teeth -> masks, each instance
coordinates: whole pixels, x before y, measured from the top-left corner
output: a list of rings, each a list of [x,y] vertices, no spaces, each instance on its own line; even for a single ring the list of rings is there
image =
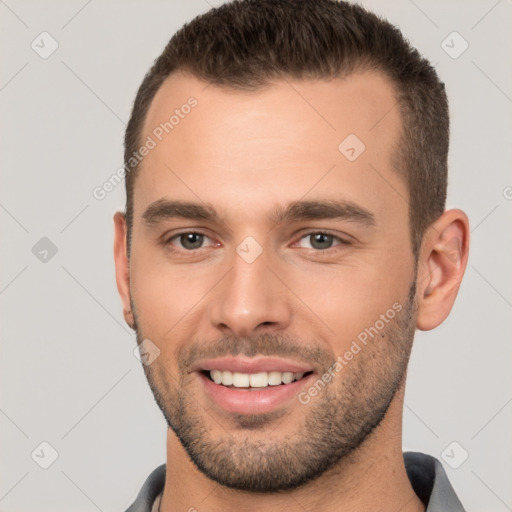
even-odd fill
[[[267,372],[261,372],[259,373],[251,374],[249,375],[249,379],[250,387],[266,387],[268,384],[268,377]]]
[[[274,371],[272,371],[268,373],[268,384],[271,385],[280,385],[282,382],[282,372]]]
[[[292,382],[294,378],[293,373],[289,372],[284,372],[282,375],[282,381],[283,383],[288,384]]]
[[[249,387],[249,374],[237,373],[239,372],[234,372],[233,375],[233,386],[238,387]]]
[[[222,384],[227,385],[232,385],[233,383],[233,373],[229,371],[224,371],[220,373],[222,373],[221,382]]]
[[[210,375],[213,381],[217,384],[242,388],[261,388],[291,383],[302,378],[304,373],[281,372],[277,371],[265,372],[260,372],[252,374],[215,370],[211,370]]]

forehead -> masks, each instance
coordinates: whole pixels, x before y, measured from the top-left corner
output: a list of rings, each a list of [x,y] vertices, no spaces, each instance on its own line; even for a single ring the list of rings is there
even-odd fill
[[[364,196],[378,208],[385,208],[385,201],[378,197],[386,194],[396,196],[397,186],[406,195],[405,186],[392,169],[392,158],[401,123],[394,87],[386,77],[376,72],[363,72],[329,80],[305,80],[279,79],[258,91],[241,91],[206,83],[192,76],[179,72],[168,77],[155,96],[145,120],[141,142],[152,141],[152,147],[141,163],[134,196],[135,209],[163,197],[176,195],[185,199],[215,202],[223,198],[226,207],[247,204],[253,201],[275,203],[287,196],[292,200],[305,195],[310,190],[335,198],[337,190],[350,200],[357,200]],[[385,191],[382,186],[385,181],[392,185]]]
[[[211,142],[228,134],[232,138],[242,138],[275,135],[307,135],[308,130],[320,129],[323,134],[333,136],[334,140],[339,139],[344,132],[351,131],[367,140],[388,135],[383,142],[389,142],[394,134],[389,132],[390,125],[399,122],[395,88],[382,72],[370,71],[354,73],[345,78],[306,80],[278,79],[258,90],[246,91],[206,83],[191,75],[178,71],[168,77],[157,92],[147,113],[143,133],[150,134],[162,123],[169,121],[172,114],[184,107],[191,97],[197,100],[197,106],[191,110],[187,124],[194,124],[193,129],[187,130],[182,118],[173,120],[172,136],[177,141],[180,136],[186,141],[191,136],[196,140],[200,138],[205,142]],[[201,122],[201,118],[205,120],[216,120],[215,127]],[[298,120],[304,121],[292,127],[291,122]],[[280,132],[286,126],[287,134]],[[182,125],[178,131],[178,124]]]

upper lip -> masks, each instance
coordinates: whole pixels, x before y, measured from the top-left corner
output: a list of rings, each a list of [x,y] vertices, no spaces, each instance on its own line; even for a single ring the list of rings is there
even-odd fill
[[[193,367],[193,371],[212,370],[222,370],[241,373],[254,373],[276,371],[282,372],[303,373],[315,370],[311,366],[288,360],[277,358],[262,357],[250,358],[236,356],[230,356],[226,357],[209,359],[204,359],[197,362]]]

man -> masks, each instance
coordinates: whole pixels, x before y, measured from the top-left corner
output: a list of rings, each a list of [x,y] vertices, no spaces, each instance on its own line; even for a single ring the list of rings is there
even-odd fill
[[[127,323],[135,330],[148,382],[168,425],[167,461],[150,475],[128,512],[261,510],[298,511],[463,511],[438,459],[419,452],[402,452],[401,432],[406,373],[415,330],[432,330],[446,319],[454,303],[467,263],[469,238],[468,218],[461,210],[445,210],[449,121],[446,93],[432,66],[408,45],[396,28],[356,5],[330,0],[247,0],[221,5],[185,25],[172,39],[143,80],[125,136],[127,211],[114,214],[116,277]]]

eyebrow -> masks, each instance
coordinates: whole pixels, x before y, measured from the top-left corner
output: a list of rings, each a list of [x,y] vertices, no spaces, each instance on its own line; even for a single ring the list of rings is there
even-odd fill
[[[373,227],[376,223],[374,214],[365,208],[347,200],[315,200],[305,201],[301,200],[292,202],[287,205],[274,207],[266,218],[269,223],[278,225],[287,222],[313,220],[322,220],[333,219],[350,221]],[[151,227],[163,221],[177,218],[218,223],[226,223],[211,204],[176,200],[159,199],[149,205],[142,215],[143,220],[146,225]]]

